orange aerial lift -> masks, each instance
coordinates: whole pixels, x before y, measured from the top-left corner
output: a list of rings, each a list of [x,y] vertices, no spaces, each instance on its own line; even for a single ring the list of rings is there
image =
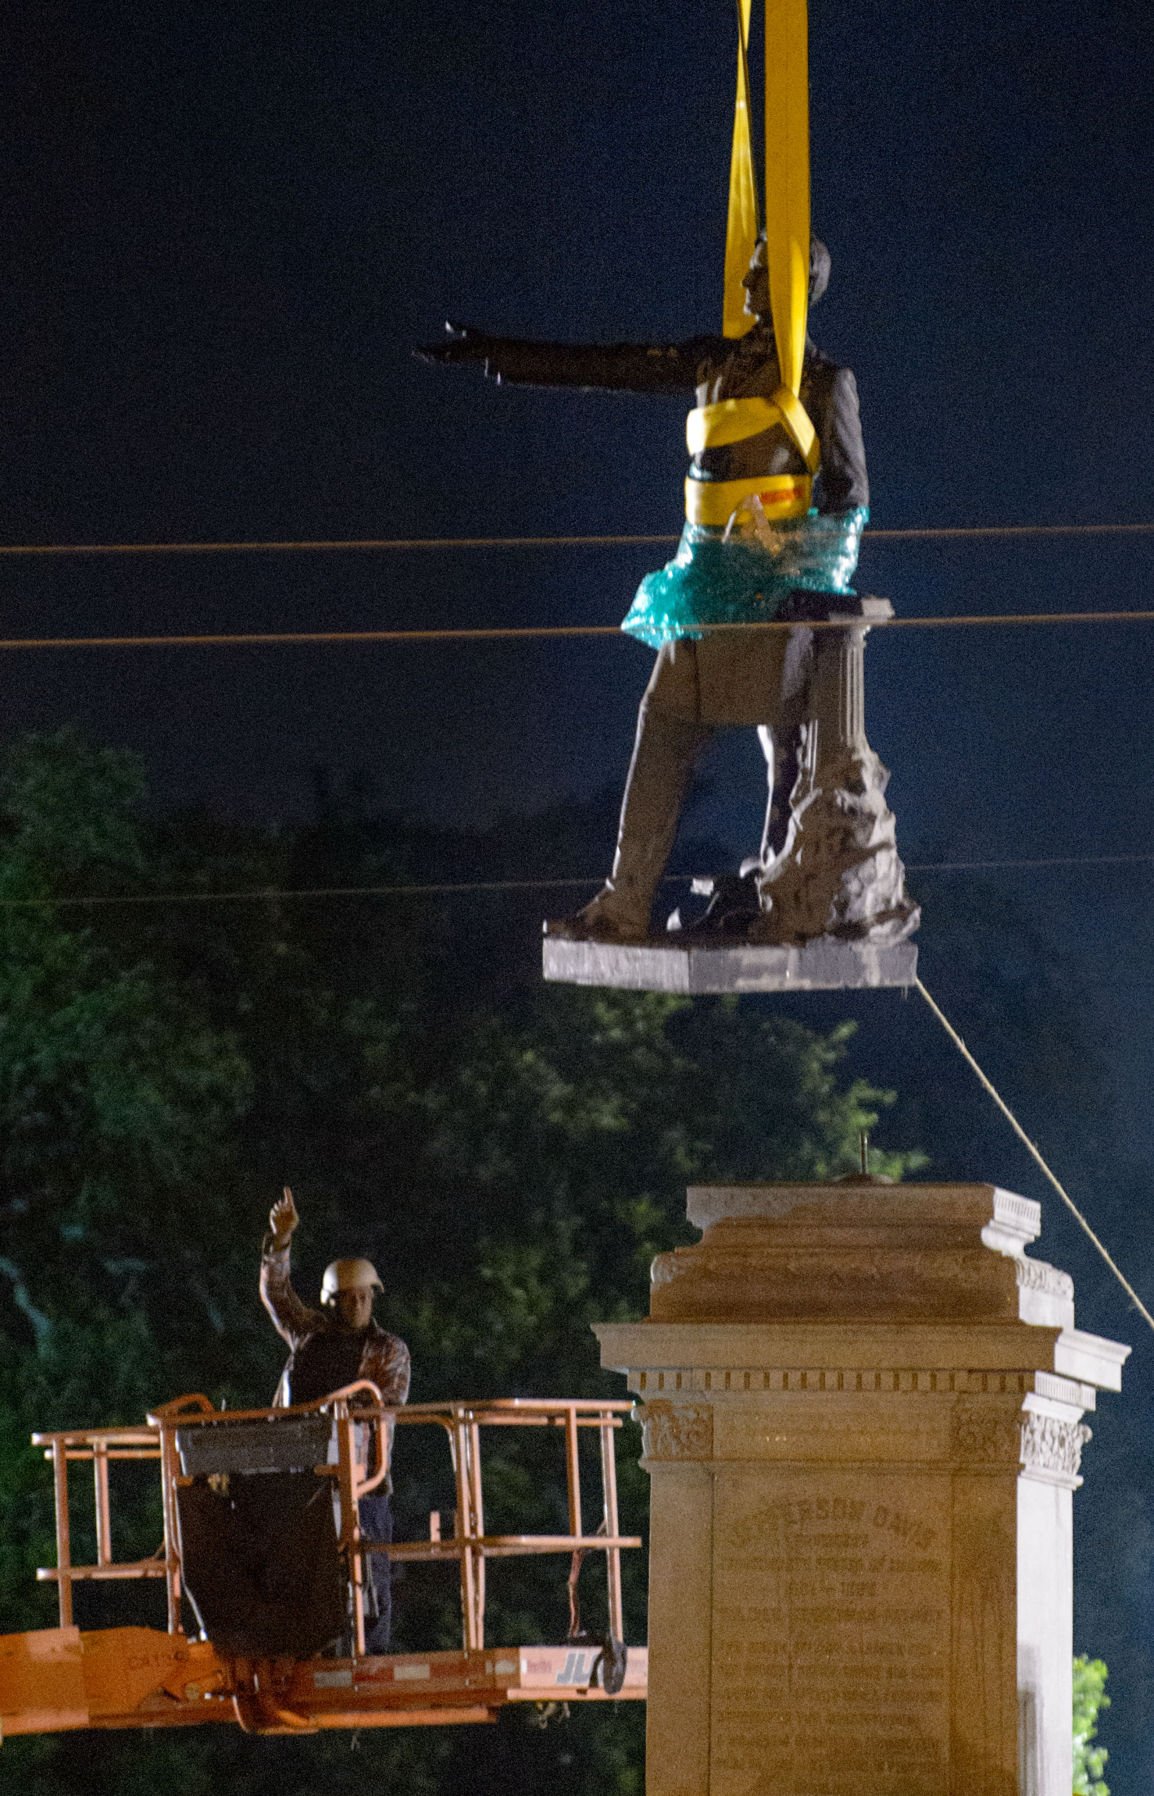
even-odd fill
[[[525,1399],[419,1404],[389,1412],[374,1385],[362,1379],[323,1400],[286,1410],[221,1411],[199,1394],[164,1404],[141,1426],[37,1434],[55,1479],[56,1565],[37,1574],[58,1589],[58,1627],[0,1637],[0,1731],[9,1736],[62,1730],[235,1723],[252,1733],[305,1733],[326,1729],[492,1721],[505,1705],[645,1698],[647,1650],[623,1645],[620,1550],[642,1544],[618,1531],[615,1437],[628,1402]],[[457,1563],[463,1636],[459,1649],[371,1656],[365,1653],[366,1560],[386,1547],[361,1537],[357,1501],[387,1478],[391,1421],[399,1430],[432,1429],[447,1442],[456,1503],[450,1532],[442,1534],[440,1513],[430,1512],[428,1539],[391,1543],[387,1555],[400,1564]],[[564,1534],[486,1534],[481,1450],[483,1430],[555,1430],[563,1453],[568,1529]],[[486,1561],[540,1553],[569,1556],[570,1639],[554,1645],[488,1645],[485,1636]],[[145,1461],[159,1464],[163,1543],[150,1558],[118,1562],[113,1556],[112,1466]],[[167,1629],[133,1625],[82,1631],[73,1624],[74,1590],[79,1582],[162,1579],[167,1597]],[[608,1631],[597,1639],[581,1632],[575,1591],[581,1563],[588,1554],[604,1556]],[[94,1564],[73,1564],[71,1466],[92,1467],[96,1549]],[[582,1517],[582,1445],[593,1446],[600,1477],[601,1517],[597,1532],[586,1533]]]

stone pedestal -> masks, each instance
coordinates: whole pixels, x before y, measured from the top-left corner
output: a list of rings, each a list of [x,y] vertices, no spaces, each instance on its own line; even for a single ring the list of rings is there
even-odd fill
[[[598,1327],[603,1364],[627,1372],[644,1428],[644,1463],[652,1478],[647,1796],[1068,1796],[1071,1788],[1072,1498],[1096,1388],[1118,1390],[1127,1348],[1074,1329],[1072,1281],[1024,1252],[1040,1230],[1040,1206],[987,1185],[895,1186],[865,1180],[823,1185],[712,1187],[690,1190],[689,1215],[704,1239],[655,1261],[650,1320]]]

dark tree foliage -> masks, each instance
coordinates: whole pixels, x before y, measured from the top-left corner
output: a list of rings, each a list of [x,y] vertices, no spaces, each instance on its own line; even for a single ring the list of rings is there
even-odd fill
[[[310,883],[367,884],[412,875],[428,845],[402,828],[329,819],[293,837],[239,829],[203,816],[158,824],[144,819],[140,771],[130,758],[63,735],[19,743],[0,767],[0,1400],[0,1630],[51,1623],[32,1569],[52,1558],[45,1467],[26,1442],[31,1428],[138,1420],[151,1402],[194,1388],[238,1404],[264,1401],[279,1371],[280,1349],[255,1299],[255,1255],[269,1203],[287,1179],[302,1205],[297,1278],[307,1293],[333,1253],[368,1252],[386,1276],[385,1319],[412,1344],[415,1396],[624,1393],[599,1367],[589,1323],[643,1313],[652,1254],[686,1238],[683,1188],[694,1179],[832,1175],[856,1164],[859,1130],[873,1127],[889,1095],[844,1073],[848,1029],[814,1030],[744,1006],[542,988],[502,954],[493,912],[476,978],[442,912],[367,900],[233,902],[228,892]],[[422,1729],[352,1738],[254,1741],[228,1731],[11,1741],[0,1767],[29,1796],[60,1796],[97,1783],[115,1796],[165,1787],[277,1794],[392,1788],[411,1796],[546,1787],[630,1796],[642,1789],[642,1713],[623,1704],[536,1730],[518,1713],[490,1729]],[[567,1623],[562,1582],[542,1560],[519,1576],[494,1577],[493,1637],[561,1638]],[[491,1513],[533,1528],[560,1522],[561,1486],[543,1461],[504,1450],[489,1460]],[[404,1580],[396,1603],[401,1641],[448,1645],[456,1625],[452,1587]],[[397,1473],[402,1528],[422,1528],[427,1508],[450,1500],[442,1470],[415,1450]],[[646,1491],[630,1429],[620,1457],[626,1525],[643,1528]],[[143,1495],[127,1506],[119,1548],[147,1552],[157,1543],[156,1505]],[[120,1595],[87,1591],[80,1625],[128,1619]],[[643,1638],[643,1565],[635,1554],[627,1589],[630,1633]],[[109,909],[61,902],[116,893],[147,901]],[[917,1160],[892,1154],[878,1163],[895,1174]],[[205,893],[202,903],[168,903],[172,891]]]

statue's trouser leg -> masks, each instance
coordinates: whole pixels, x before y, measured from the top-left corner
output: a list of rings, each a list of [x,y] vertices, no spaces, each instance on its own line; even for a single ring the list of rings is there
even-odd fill
[[[673,846],[682,807],[696,758],[714,731],[707,725],[664,711],[644,698],[639,711],[636,739],[622,804],[617,847],[612,873],[596,903],[598,911],[626,930],[647,932],[655,893]]]
[[[757,732],[767,765],[767,806],[757,866],[747,862],[743,870],[757,870],[762,881],[771,867],[792,848],[794,829],[792,802],[802,761],[813,669],[814,633],[802,627],[788,633],[776,679],[769,687],[772,721],[760,724]]]
[[[763,869],[772,864],[785,850],[789,841],[791,818],[790,800],[798,775],[801,748],[800,733],[797,729],[779,740],[770,726],[762,724],[758,728],[757,733],[766,761],[768,792],[764,826],[756,867]],[[754,864],[746,863],[743,872]]]

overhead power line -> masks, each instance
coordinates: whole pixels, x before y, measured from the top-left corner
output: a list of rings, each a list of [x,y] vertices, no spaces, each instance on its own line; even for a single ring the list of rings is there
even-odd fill
[[[670,534],[646,535],[590,535],[535,535],[500,537],[461,537],[306,540],[257,540],[132,543],[0,545],[0,557],[135,556],[250,554],[296,554],[480,550],[630,546],[665,546],[679,540]]]
[[[90,557],[245,554],[292,554],[441,551],[559,548],[663,546],[678,542],[675,534],[601,533],[593,534],[347,539],[249,540],[130,543],[69,543],[0,545],[0,557]],[[1129,523],[1041,524],[868,528],[864,534],[872,541],[934,540],[1052,536],[1154,534],[1154,521]]]
[[[154,893],[73,895],[60,897],[0,898],[0,909],[73,907],[98,908],[109,906],[157,906],[193,903],[276,902],[287,900],[362,897],[419,897],[593,887],[601,883],[598,877],[420,883],[298,888],[259,887],[220,891],[189,890]],[[688,883],[689,875],[680,880],[674,875],[671,883]]]
[[[238,632],[85,636],[23,637],[0,639],[0,652],[112,649],[308,646],[362,646],[434,642],[511,641],[536,639],[603,638],[625,639],[619,625],[535,625],[438,627],[382,630]],[[1154,623],[1154,609],[1020,614],[985,614],[861,619],[861,623],[872,630],[957,629]],[[697,625],[694,632],[709,634],[792,631],[802,628],[820,631],[846,629],[847,621],[779,619]]]
[[[1154,853],[1127,853],[1123,854],[976,859],[922,863],[906,863],[907,872],[943,872],[1030,869],[1089,866],[1116,866],[1154,864]]]
[[[958,1032],[929,993],[919,977],[915,982],[915,988],[1032,1157],[1144,1320],[1154,1331],[1154,1316],[1112,1256],[1081,1210],[975,1058]]]
[[[602,883],[600,875],[571,877],[415,883],[403,882],[360,886],[258,887],[219,891],[192,890],[122,894],[86,894],[55,897],[0,898],[0,908],[40,908],[138,906],[288,901],[364,897],[394,898],[468,895],[594,888]],[[1154,865],[1154,853],[993,859],[906,863],[906,871],[914,873]],[[669,875],[661,882],[667,885],[688,885],[693,875]]]

